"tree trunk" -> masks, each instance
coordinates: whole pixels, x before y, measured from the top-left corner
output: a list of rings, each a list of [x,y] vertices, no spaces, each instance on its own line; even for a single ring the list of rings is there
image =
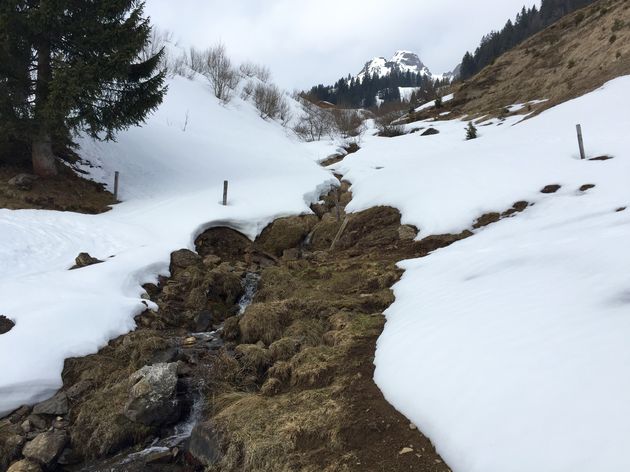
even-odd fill
[[[58,175],[58,171],[56,165],[56,159],[52,150],[52,144],[50,136],[46,133],[42,133],[32,141],[32,163],[35,174],[41,177],[50,177]]]
[[[37,39],[36,43],[37,59],[37,77],[35,87],[36,102],[35,107],[35,120],[38,130],[32,139],[32,163],[35,174],[42,177],[51,177],[57,175],[56,159],[52,150],[52,143],[50,131],[50,123],[49,111],[47,111],[50,86],[52,80],[51,49],[50,43],[47,37],[44,35]]]

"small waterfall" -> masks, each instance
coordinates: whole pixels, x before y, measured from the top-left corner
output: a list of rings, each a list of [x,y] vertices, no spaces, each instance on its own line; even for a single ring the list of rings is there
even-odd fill
[[[237,303],[239,307],[239,315],[242,315],[250,304],[252,303],[257,290],[260,279],[260,274],[253,272],[248,272],[244,278],[242,282],[244,290],[243,294]]]

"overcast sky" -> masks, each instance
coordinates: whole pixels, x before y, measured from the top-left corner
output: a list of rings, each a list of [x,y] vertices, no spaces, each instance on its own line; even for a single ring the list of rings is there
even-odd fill
[[[146,0],[146,12],[157,25],[172,31],[182,44],[203,47],[222,41],[235,61],[252,60],[269,66],[277,83],[288,89],[303,89],[319,83],[328,84],[349,73],[356,74],[368,60],[375,56],[391,57],[396,50],[403,49],[418,53],[425,64],[436,74],[452,70],[466,50],[475,48],[483,34],[502,27],[508,18],[513,18],[523,5],[540,4],[535,0],[247,0]]]

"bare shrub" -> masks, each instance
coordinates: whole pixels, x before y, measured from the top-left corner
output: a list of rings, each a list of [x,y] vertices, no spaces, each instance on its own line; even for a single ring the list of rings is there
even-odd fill
[[[199,74],[205,75],[206,71],[206,59],[207,51],[199,50],[191,46],[188,53],[187,62],[188,67],[193,71]]]
[[[169,43],[176,46],[173,33],[168,30],[155,27],[151,28],[149,39],[145,44],[139,55],[139,60],[143,62],[148,60],[161,52],[162,52],[162,56],[159,67],[171,77],[177,75],[176,68],[179,57],[177,56],[173,56],[171,51],[169,51],[167,47]]]
[[[331,112],[336,127],[340,134],[344,138],[359,137],[364,133],[366,128],[364,123],[364,119],[357,110],[337,109]]]
[[[276,85],[270,84],[259,83],[254,87],[253,94],[253,100],[254,104],[259,111],[262,118],[274,118],[278,116],[282,108],[283,102],[286,102],[282,92]]]
[[[336,128],[334,118],[330,111],[317,106],[304,99],[300,98],[302,108],[302,112],[293,128],[293,130],[298,137],[306,142],[318,141],[326,137],[334,138]]]
[[[394,137],[406,134],[404,125],[400,121],[404,114],[404,110],[401,104],[385,104],[377,110],[375,110],[375,123],[379,131],[379,136],[388,137]]]
[[[241,93],[241,98],[244,100],[249,100],[252,96],[254,92],[254,90],[256,86],[255,82],[253,80],[249,80],[243,87]]]
[[[226,49],[222,42],[210,48],[203,53],[204,64],[203,65],[204,70],[203,74],[208,78],[213,89],[214,95],[222,101],[227,102],[231,99],[232,92],[238,85],[240,78],[237,72],[232,65],[231,61],[227,55]]]
[[[265,66],[254,63],[249,61],[240,65],[239,70],[241,77],[246,78],[255,78],[259,79],[262,83],[268,83],[271,77],[271,73],[269,69]]]

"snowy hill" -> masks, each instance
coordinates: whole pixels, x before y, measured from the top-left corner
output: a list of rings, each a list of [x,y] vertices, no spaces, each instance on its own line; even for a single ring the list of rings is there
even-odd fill
[[[101,143],[82,138],[79,153],[95,167],[85,167],[96,180],[112,184],[115,170],[120,172],[122,202],[107,213],[95,216],[64,212],[33,210],[12,211],[0,208],[0,313],[15,321],[15,327],[0,338],[0,416],[16,407],[49,397],[61,384],[60,375],[65,358],[93,353],[113,338],[135,328],[134,317],[146,309],[141,284],[156,280],[158,274],[167,274],[170,253],[178,248],[193,247],[193,239],[201,230],[214,225],[231,226],[253,238],[275,217],[311,212],[309,206],[335,179],[315,163],[319,155],[297,141],[278,123],[262,120],[252,104],[235,97],[226,106],[215,99],[206,80],[189,80],[177,76],[171,81],[165,102],[143,127],[133,128],[119,135],[116,142]],[[73,271],[68,270],[81,251],[107,262]],[[220,204],[223,180],[229,180],[229,205],[224,207]]]
[[[376,75],[380,77],[388,76],[395,71],[401,73],[412,72],[410,73],[442,79],[444,75],[434,75],[423,63],[417,54],[409,51],[400,50],[395,52],[391,59],[388,60],[384,57],[376,57],[366,63],[362,70],[356,76],[357,80],[362,80],[368,75]]]
[[[625,373],[630,362],[630,304],[629,289],[630,190],[626,176],[630,175],[630,117],[620,104],[630,99],[630,75],[613,80],[600,89],[521,122],[521,117],[490,121],[479,129],[479,139],[464,141],[464,120],[417,122],[407,128],[432,127],[440,133],[429,137],[416,133],[392,139],[367,136],[362,149],[334,167],[352,183],[353,199],[347,209],[354,212],[384,204],[400,209],[403,222],[420,228],[420,238],[470,229],[480,215],[505,211],[518,201],[531,204],[524,212],[474,231],[472,236],[423,258],[400,263],[406,274],[394,288],[396,302],[386,311],[387,323],[377,346],[375,380],[389,401],[431,439],[442,457],[454,472],[565,472],[615,472],[630,469],[626,445],[630,440],[630,379]],[[610,160],[580,160],[574,125],[581,122],[587,134],[587,157],[612,156]],[[556,193],[544,193],[540,190],[552,183],[561,187]]]

